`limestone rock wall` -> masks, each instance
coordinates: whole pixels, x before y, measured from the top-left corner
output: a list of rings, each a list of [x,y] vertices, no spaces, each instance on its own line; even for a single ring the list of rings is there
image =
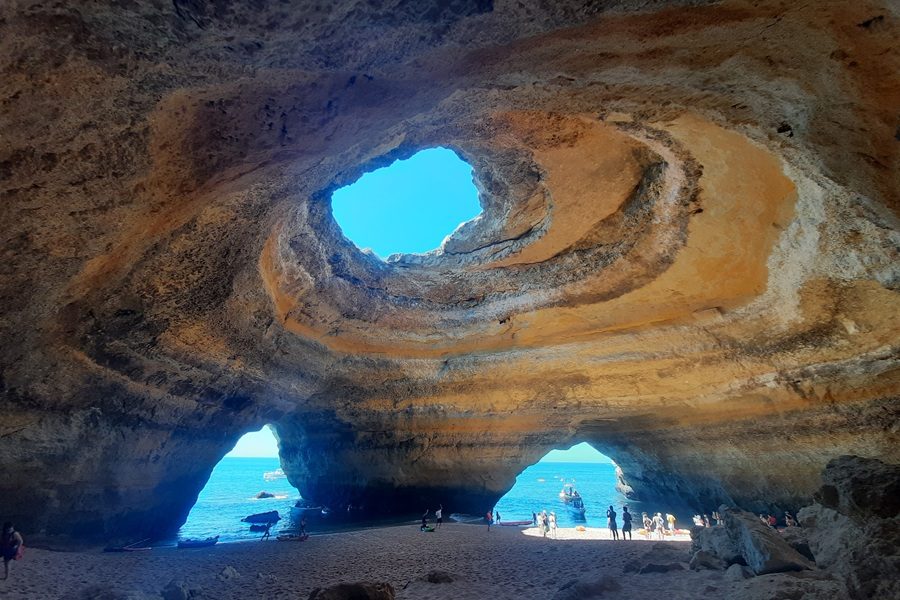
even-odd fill
[[[217,461],[243,432],[273,422],[279,434],[285,471],[306,496],[404,510],[408,503],[448,497],[448,509],[483,510],[548,449],[587,439],[616,459],[638,498],[678,495],[692,504],[794,505],[811,495],[823,464],[841,453],[898,461],[898,193],[899,17],[893,3],[873,0],[796,5],[777,2],[413,2],[265,5],[225,1],[53,6],[24,0],[0,5],[0,216],[4,224],[0,284],[0,459],[2,508],[26,530],[61,536],[87,529],[100,535],[177,528]],[[472,164],[484,212],[433,253],[379,260],[346,241],[329,213],[329,193],[369,170],[436,144],[452,148]]]

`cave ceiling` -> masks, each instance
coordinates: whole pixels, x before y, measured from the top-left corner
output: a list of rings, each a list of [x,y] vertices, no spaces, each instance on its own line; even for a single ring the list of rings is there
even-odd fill
[[[0,485],[17,514],[49,532],[68,532],[62,507],[108,501],[101,529],[186,512],[213,466],[242,432],[275,423],[287,473],[304,494],[386,499],[404,489],[489,500],[509,487],[516,472],[551,448],[586,439],[616,458],[637,491],[705,499],[796,499],[811,492],[827,459],[848,452],[898,461],[898,424],[900,93],[897,6],[890,2],[489,2],[175,2],[11,3],[0,6],[0,188],[2,218],[0,390],[6,407],[0,437],[0,464],[11,477]],[[435,145],[451,148],[471,164],[483,211],[431,253],[378,259],[345,239],[330,212],[330,192],[381,166]],[[138,513],[129,502],[148,491],[159,501]],[[785,466],[776,474],[752,468],[761,456]],[[17,492],[28,481],[42,508]]]

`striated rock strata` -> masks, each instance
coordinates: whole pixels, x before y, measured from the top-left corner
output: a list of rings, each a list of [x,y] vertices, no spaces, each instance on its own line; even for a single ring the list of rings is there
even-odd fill
[[[182,522],[214,465],[242,434],[271,422],[277,431],[284,470],[307,499],[394,512],[442,501],[449,511],[483,511],[511,486],[517,473],[551,449],[587,440],[616,460],[635,498],[679,498],[699,508],[732,502],[753,509],[800,506],[818,486],[818,473],[831,457],[848,453],[900,462],[898,438],[898,209],[900,66],[897,5],[875,0],[794,5],[775,1],[425,2],[258,4],[177,0],[170,3],[45,4],[24,0],[0,5],[0,209],[4,226],[0,283],[1,511],[31,533],[84,536],[171,530]],[[483,210],[433,253],[380,260],[346,241],[330,214],[329,193],[372,169],[437,144],[451,148],[472,164]]]

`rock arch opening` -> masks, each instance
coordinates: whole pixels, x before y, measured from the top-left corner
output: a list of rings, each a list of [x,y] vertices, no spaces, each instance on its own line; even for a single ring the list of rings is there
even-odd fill
[[[180,538],[203,538],[219,534],[221,541],[235,541],[259,537],[262,533],[241,519],[250,515],[264,512],[277,511],[281,519],[270,529],[273,534],[290,523],[290,510],[297,498],[297,490],[290,484],[281,468],[276,438],[271,425],[267,425],[256,431],[248,432],[239,438],[233,448],[216,464],[185,521],[177,533]]]
[[[331,204],[333,216],[345,236],[361,249],[371,252],[383,259],[402,254],[423,254],[440,248],[445,240],[462,224],[475,218],[481,213],[477,189],[473,181],[472,167],[451,150],[442,146],[419,151],[407,159],[396,160],[390,165],[365,173],[357,181],[333,191]]]
[[[594,527],[601,526],[601,517],[609,504],[619,505],[628,499],[617,489],[617,466],[614,460],[585,441],[559,449],[550,450],[537,462],[528,466],[517,475],[515,484],[497,503],[495,510],[501,514],[501,520],[516,521],[531,519],[533,514],[543,511],[555,513],[560,526],[590,525]]]

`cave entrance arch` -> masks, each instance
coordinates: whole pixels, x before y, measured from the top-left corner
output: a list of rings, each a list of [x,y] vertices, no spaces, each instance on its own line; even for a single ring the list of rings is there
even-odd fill
[[[481,212],[477,189],[473,183],[472,167],[450,149],[439,147],[422,150],[405,160],[397,160],[388,166],[366,173],[353,183],[338,189],[332,195],[332,215],[346,237],[361,249],[370,250],[384,260],[393,254],[420,254],[439,248],[444,239],[463,223],[477,217]]]
[[[263,532],[252,530],[249,524],[241,521],[247,515],[277,510],[282,518],[271,530],[272,535],[291,524],[291,508],[299,497],[297,490],[289,483],[281,468],[277,442],[271,427],[267,425],[258,430],[249,432],[240,437],[233,448],[216,464],[207,482],[201,491],[185,522],[178,532],[179,538],[204,538],[218,534],[223,542],[259,538]]]
[[[501,513],[502,521],[513,521],[531,519],[533,512],[539,513],[543,510],[555,512],[560,527],[574,527],[580,525],[595,527],[605,526],[605,511],[610,504],[615,505],[618,512],[624,502],[630,506],[635,503],[627,498],[617,487],[617,466],[613,459],[599,451],[586,441],[565,448],[551,450],[537,462],[527,467],[517,476],[515,485],[498,501],[495,510]],[[565,501],[559,496],[565,485],[573,485],[583,500],[585,511],[584,516],[569,502]]]

